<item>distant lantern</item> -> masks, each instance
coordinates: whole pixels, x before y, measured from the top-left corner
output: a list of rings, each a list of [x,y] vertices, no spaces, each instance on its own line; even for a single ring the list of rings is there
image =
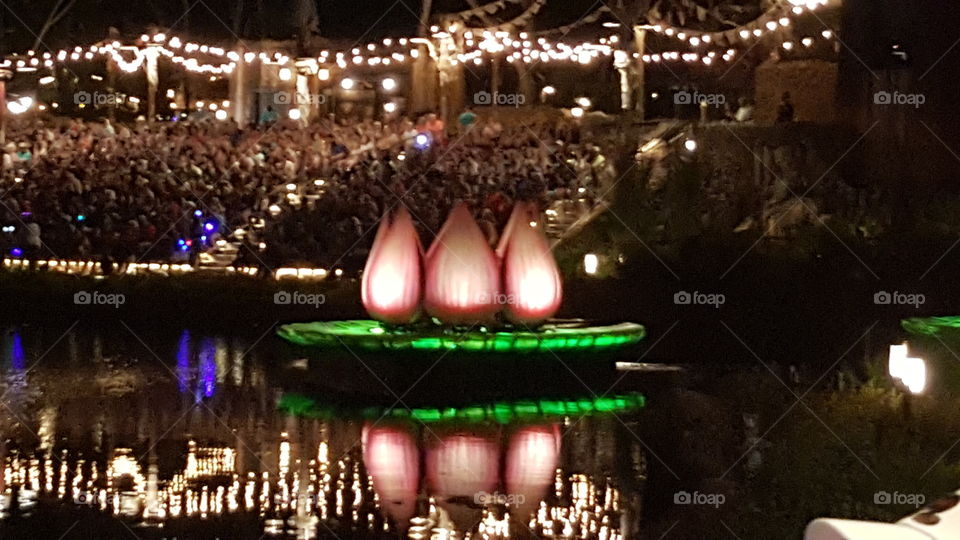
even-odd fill
[[[394,91],[397,87],[397,83],[395,79],[390,77],[386,77],[381,81],[381,85],[384,91]]]
[[[372,318],[385,322],[399,324],[412,322],[418,313],[421,299],[423,273],[422,260],[423,250],[416,230],[409,214],[402,206],[392,220],[387,215],[382,219],[368,258],[362,278],[361,289],[362,303]]]
[[[474,220],[466,205],[462,204],[454,209],[432,244],[425,258],[426,282],[424,305],[428,314],[450,324],[463,324],[492,321],[499,307],[497,300],[500,290],[500,273],[496,258],[481,230]]]
[[[326,68],[320,68],[317,73],[318,79],[322,81],[326,81],[330,79],[330,70]]]
[[[288,68],[281,68],[279,71],[279,79],[282,81],[290,81],[292,78],[292,71]]]
[[[515,206],[497,251],[502,263],[504,296],[507,300],[504,310],[507,318],[517,323],[536,324],[554,315],[559,308],[562,298],[562,283],[555,259],[542,229],[537,227],[535,208],[530,203],[518,202]]]
[[[353,79],[349,78],[344,78],[341,82],[340,84],[341,88],[345,90],[349,90],[353,89],[355,85],[355,81]]]

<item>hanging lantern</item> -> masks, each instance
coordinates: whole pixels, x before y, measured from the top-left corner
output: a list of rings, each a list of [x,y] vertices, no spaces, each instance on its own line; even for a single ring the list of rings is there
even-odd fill
[[[529,203],[518,202],[515,206],[497,251],[502,263],[504,296],[506,300],[505,313],[510,320],[524,324],[536,324],[554,315],[559,308],[562,298],[562,284],[558,268],[533,205]]]
[[[510,436],[506,454],[505,479],[506,490],[512,497],[511,514],[521,522],[525,522],[532,510],[537,507],[554,480],[559,456],[561,438],[557,424],[523,426]]]
[[[398,526],[405,530],[410,520],[415,514],[420,474],[419,450],[413,433],[402,426],[375,425],[371,427],[368,423],[363,430],[363,462],[372,479],[374,492],[378,495],[385,514],[395,520]]]
[[[392,221],[386,216],[382,219],[364,270],[361,292],[363,305],[372,318],[386,322],[400,324],[412,322],[417,317],[422,289],[422,247],[410,215],[402,206]]]
[[[426,286],[424,305],[428,314],[450,324],[459,324],[491,321],[499,308],[497,300],[500,283],[499,269],[495,255],[490,248],[484,235],[472,217],[466,205],[461,204],[455,208],[435,239],[426,256]]]

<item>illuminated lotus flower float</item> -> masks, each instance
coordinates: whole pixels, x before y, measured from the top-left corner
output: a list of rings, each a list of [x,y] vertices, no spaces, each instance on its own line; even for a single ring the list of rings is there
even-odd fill
[[[532,203],[517,202],[495,252],[465,204],[455,207],[425,253],[411,216],[404,207],[381,220],[362,275],[361,296],[364,307],[373,320],[306,323],[286,325],[279,330],[280,336],[299,344],[400,350],[528,351],[609,348],[633,344],[644,338],[644,327],[631,323],[593,327],[574,323],[544,324],[558,312],[564,292],[558,266],[539,222],[539,212]]]
[[[424,441],[420,442],[414,424],[384,423],[378,422],[364,424],[362,438],[363,460],[384,513],[403,530],[407,530],[422,494],[430,496],[450,517],[460,531],[470,531],[480,522],[484,505],[506,504],[514,520],[526,521],[544,498],[554,480],[560,459],[561,439],[559,423],[551,422],[517,425],[504,435],[498,428],[484,424],[470,426],[442,425],[433,427]],[[499,495],[505,492],[512,494],[509,498]]]

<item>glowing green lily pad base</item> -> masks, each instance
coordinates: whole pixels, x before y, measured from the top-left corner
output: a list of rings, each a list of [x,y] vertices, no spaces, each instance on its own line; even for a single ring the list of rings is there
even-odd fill
[[[616,413],[642,409],[646,403],[645,397],[637,392],[623,395],[564,400],[558,399],[542,399],[500,402],[460,407],[432,407],[400,408],[368,407],[352,411],[321,403],[317,400],[301,394],[284,394],[278,405],[279,409],[298,417],[329,419],[347,416],[357,416],[369,420],[379,420],[385,418],[410,419],[426,423],[449,421],[510,423],[516,421],[555,417],[588,415],[596,413]]]
[[[940,317],[911,318],[902,320],[901,325],[906,331],[912,334],[933,336],[951,330],[955,331],[960,330],[960,316],[946,316]]]
[[[369,319],[326,322],[298,323],[281,326],[278,333],[281,337],[299,345],[329,348],[338,347],[371,351],[441,351],[452,350],[474,352],[507,352],[512,353],[608,350],[637,343],[645,337],[645,328],[633,322],[607,326],[590,326],[544,325],[536,329],[506,331],[477,329],[463,331],[441,327],[407,328],[390,327]]]

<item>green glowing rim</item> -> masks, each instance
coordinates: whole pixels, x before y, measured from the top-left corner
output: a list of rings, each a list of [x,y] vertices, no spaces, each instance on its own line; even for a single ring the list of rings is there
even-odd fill
[[[573,327],[554,325],[544,325],[535,330],[517,330],[509,331],[480,329],[465,331],[435,327],[405,329],[387,326],[372,320],[349,320],[342,321],[298,323],[281,326],[278,331],[279,336],[298,345],[321,347],[345,347],[365,350],[412,351],[435,351],[454,350],[474,352],[518,352],[596,350],[616,348],[636,344],[646,336],[645,327],[634,323],[621,323],[616,325],[588,327]]]
[[[942,317],[910,318],[901,321],[902,328],[911,334],[932,336],[943,333],[946,330],[960,330],[960,316],[946,316]]]
[[[299,394],[284,394],[278,405],[279,409],[294,416],[311,418],[328,419],[359,416],[366,420],[395,419],[410,419],[424,423],[433,423],[447,421],[477,422],[492,421],[503,424],[517,421],[555,417],[588,415],[598,413],[616,413],[642,409],[646,404],[646,398],[637,392],[622,395],[566,400],[537,399],[457,407],[436,408],[424,407],[408,409],[400,408],[368,407],[352,411],[321,403],[315,399]]]

